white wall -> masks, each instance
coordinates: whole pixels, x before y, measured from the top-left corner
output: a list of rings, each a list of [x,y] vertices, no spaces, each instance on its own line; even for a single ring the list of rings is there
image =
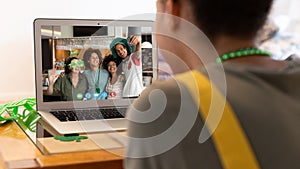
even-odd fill
[[[273,17],[277,23],[278,26],[284,31],[289,31],[294,33],[298,35],[300,35],[300,9],[299,11],[300,1],[298,0],[275,0],[274,7],[272,14]]]
[[[300,17],[300,12],[299,8],[300,2],[299,0],[275,0],[274,6],[274,10],[275,14],[286,15],[290,17],[290,19],[299,19]]]
[[[113,19],[117,19],[127,17],[133,15],[145,13],[156,13],[155,0],[71,0],[28,0],[24,1],[20,0],[7,0],[1,3],[0,20],[0,65],[0,101],[15,100],[27,97],[35,97],[34,66],[33,33],[33,22],[35,18],[70,18]]]

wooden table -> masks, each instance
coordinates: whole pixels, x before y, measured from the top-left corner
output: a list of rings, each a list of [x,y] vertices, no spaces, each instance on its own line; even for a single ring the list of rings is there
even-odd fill
[[[19,126],[13,121],[0,126],[0,168],[48,168],[55,169],[62,168],[66,169],[73,168],[96,169],[121,169],[123,164],[123,156],[118,154],[124,154],[124,148],[113,149],[114,153],[102,149],[77,152],[62,153],[46,155],[42,154],[40,150],[36,146],[27,136]]]

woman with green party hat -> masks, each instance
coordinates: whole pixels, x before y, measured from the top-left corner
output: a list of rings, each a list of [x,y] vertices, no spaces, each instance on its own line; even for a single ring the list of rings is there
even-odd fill
[[[126,82],[125,83],[123,91],[123,97],[138,97],[144,88],[143,86],[142,77],[142,71],[141,54],[140,50],[141,46],[141,38],[138,36],[134,36],[134,35],[130,37],[130,41],[128,43],[127,39],[122,38],[118,37],[113,40],[110,45],[110,48],[114,57],[122,61],[121,65],[124,73]],[[132,47],[130,46],[135,46],[136,50],[132,52]]]

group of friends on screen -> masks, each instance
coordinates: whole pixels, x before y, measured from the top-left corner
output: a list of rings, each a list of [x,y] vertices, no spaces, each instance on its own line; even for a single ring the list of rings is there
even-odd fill
[[[85,52],[84,50],[83,59],[76,57],[70,57],[66,59],[64,74],[56,74],[56,68],[52,68],[49,78],[49,85],[47,90],[47,94],[52,95],[60,95],[61,100],[65,101],[80,100],[89,100],[94,99],[98,100],[107,99],[134,98],[138,97],[144,88],[142,78],[141,47],[141,38],[134,35],[130,37],[130,41],[124,38],[115,38],[110,44],[111,53],[103,57],[99,49],[88,48]],[[133,45],[135,47],[135,51],[131,50]]]

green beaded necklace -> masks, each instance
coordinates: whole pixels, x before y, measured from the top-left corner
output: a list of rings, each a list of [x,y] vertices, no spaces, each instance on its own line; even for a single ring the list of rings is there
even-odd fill
[[[269,56],[269,58],[272,54],[270,52],[266,51],[256,48],[247,48],[245,49],[240,49],[236,51],[234,51],[227,53],[224,54],[215,60],[217,61],[215,62],[219,63],[230,59],[237,58],[245,56],[256,55],[262,55]]]

